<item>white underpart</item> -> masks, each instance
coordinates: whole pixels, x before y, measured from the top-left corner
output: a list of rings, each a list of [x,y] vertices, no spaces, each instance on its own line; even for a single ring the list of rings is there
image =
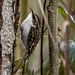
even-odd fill
[[[26,49],[28,48],[27,43],[28,35],[32,25],[33,28],[34,26],[32,22],[32,13],[30,13],[26,19],[22,22],[21,26],[23,30],[23,39],[22,37],[21,41],[23,45]]]

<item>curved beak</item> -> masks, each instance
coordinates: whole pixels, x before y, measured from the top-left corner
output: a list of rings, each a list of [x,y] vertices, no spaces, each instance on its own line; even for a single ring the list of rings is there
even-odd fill
[[[35,14],[31,8],[30,9],[32,13],[32,18],[35,19]]]

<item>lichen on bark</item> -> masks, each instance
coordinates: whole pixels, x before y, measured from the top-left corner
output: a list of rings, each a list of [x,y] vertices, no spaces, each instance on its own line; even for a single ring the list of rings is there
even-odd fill
[[[51,28],[51,32],[52,32],[54,38],[57,45],[58,47],[58,43],[57,40],[58,42],[57,38],[58,30],[57,32],[58,26],[57,25],[57,21],[58,15],[57,17],[58,12],[57,14],[57,9],[58,1],[56,0],[49,0],[49,5],[47,6],[48,12],[48,21]],[[50,37],[49,38],[49,75],[59,75],[59,66],[58,68],[59,64],[59,55],[57,51],[56,53],[56,51],[53,44],[52,43]]]
[[[13,0],[4,0],[3,6],[2,9],[3,25],[1,31],[1,37],[2,51],[2,68],[1,75],[11,75],[12,69],[12,64],[13,50],[13,46],[15,38],[14,31],[13,18],[13,10],[12,6],[13,2],[12,4]]]

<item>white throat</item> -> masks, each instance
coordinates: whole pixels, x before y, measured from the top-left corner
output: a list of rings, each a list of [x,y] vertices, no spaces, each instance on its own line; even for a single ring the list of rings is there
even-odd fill
[[[27,34],[28,33],[29,33],[31,26],[33,26],[32,19],[32,13],[30,13],[26,19],[22,22],[21,26]]]

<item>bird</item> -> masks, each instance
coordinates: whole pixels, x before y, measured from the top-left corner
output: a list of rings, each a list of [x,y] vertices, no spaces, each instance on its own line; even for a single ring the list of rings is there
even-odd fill
[[[31,11],[27,18],[22,22],[21,27],[21,32],[20,33],[21,37],[19,38],[21,38],[21,42],[23,46],[23,48],[24,48],[26,53],[29,55],[33,52],[37,44],[38,43],[41,36],[41,22],[39,16],[33,12],[32,8]]]

